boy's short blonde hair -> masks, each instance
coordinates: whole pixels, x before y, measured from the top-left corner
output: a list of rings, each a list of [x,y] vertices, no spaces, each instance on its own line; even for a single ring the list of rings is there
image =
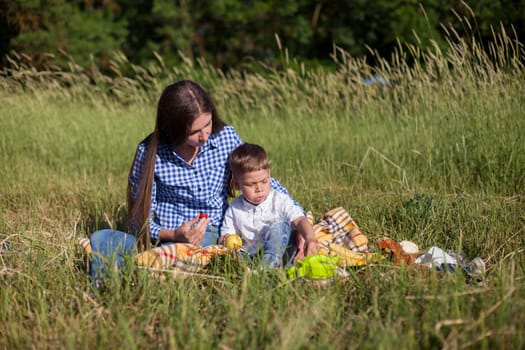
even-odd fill
[[[263,147],[255,144],[245,143],[235,148],[231,153],[229,157],[229,166],[233,176],[237,177],[245,173],[260,170],[269,169],[269,163],[267,155]]]

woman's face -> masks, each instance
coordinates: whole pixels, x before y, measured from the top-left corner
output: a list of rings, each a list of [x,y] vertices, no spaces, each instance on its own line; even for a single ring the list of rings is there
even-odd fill
[[[212,117],[211,113],[203,113],[194,119],[194,120],[189,131],[188,131],[186,140],[184,144],[194,147],[200,147],[204,145],[207,141],[212,131]]]

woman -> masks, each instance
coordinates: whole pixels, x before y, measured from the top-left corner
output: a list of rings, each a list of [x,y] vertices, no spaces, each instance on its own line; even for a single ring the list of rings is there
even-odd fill
[[[164,244],[177,242],[198,244],[205,246],[216,243],[219,233],[219,228],[227,206],[229,174],[228,157],[231,151],[242,142],[234,127],[225,124],[220,118],[210,97],[199,85],[191,81],[184,80],[166,87],[158,102],[155,131],[138,145],[134,161],[129,173],[128,192],[128,209],[130,233],[110,230],[101,230],[93,233],[90,240],[93,251],[90,270],[92,278],[105,273],[106,265],[104,258],[114,258],[118,267],[122,265],[122,256],[132,254],[136,247],[140,250],[148,249],[151,244]],[[272,179],[272,188],[284,193],[289,194],[276,180]],[[207,217],[199,219],[200,213],[207,214]]]

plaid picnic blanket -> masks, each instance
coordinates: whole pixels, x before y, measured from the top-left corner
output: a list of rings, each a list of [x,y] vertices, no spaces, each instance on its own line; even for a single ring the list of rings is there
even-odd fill
[[[326,212],[315,224],[312,213],[308,211],[307,216],[309,220],[313,225],[315,235],[320,248],[320,253],[340,257],[339,265],[344,267],[357,266],[362,266],[378,260],[377,254],[371,253],[368,244],[368,239],[361,231],[356,223],[343,207],[338,207]]]
[[[137,254],[135,258],[137,265],[154,269],[178,269],[186,271],[198,271],[203,267],[207,265],[214,256],[226,255],[229,251],[222,245],[213,245],[205,247],[201,247],[197,245],[186,243],[177,243],[167,245],[159,246]],[[89,238],[83,237],[78,239],[78,244],[88,257],[92,254],[92,250]]]
[[[353,251],[364,252],[368,251],[368,238],[364,235],[362,233],[354,220],[353,220],[343,207],[339,207],[326,212],[318,222],[314,224],[313,217],[310,212],[306,215],[314,227],[314,232],[317,240],[328,241],[340,245]]]
[[[320,247],[320,253],[340,257],[340,265],[345,267],[350,266],[362,266],[372,261],[372,253],[369,253],[368,240],[344,208],[338,207],[327,212],[315,223],[311,212],[307,212],[307,218],[313,225],[315,235]],[[195,272],[200,270],[208,264],[213,257],[227,255],[230,251],[222,245],[213,245],[205,247],[183,243],[176,243],[168,245],[159,246],[137,254],[136,261],[139,266],[154,269],[170,269]],[[77,242],[88,258],[92,252],[89,238],[81,237]]]

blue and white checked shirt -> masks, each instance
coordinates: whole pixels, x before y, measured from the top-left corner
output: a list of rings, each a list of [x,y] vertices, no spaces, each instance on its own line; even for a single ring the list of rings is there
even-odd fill
[[[197,155],[190,165],[176,153],[169,145],[159,144],[156,155],[149,224],[151,242],[157,242],[159,238],[159,232],[162,228],[175,230],[185,222],[195,217],[201,212],[209,215],[211,225],[219,227],[228,204],[228,180],[230,172],[228,164],[228,156],[233,149],[242,143],[241,139],[232,126],[225,126],[221,132],[211,135],[206,143],[200,147]],[[141,169],[146,156],[146,143],[139,144],[136,156],[129,179],[132,197],[134,198],[139,184]],[[288,195],[287,190],[276,180],[272,179],[272,188]]]

